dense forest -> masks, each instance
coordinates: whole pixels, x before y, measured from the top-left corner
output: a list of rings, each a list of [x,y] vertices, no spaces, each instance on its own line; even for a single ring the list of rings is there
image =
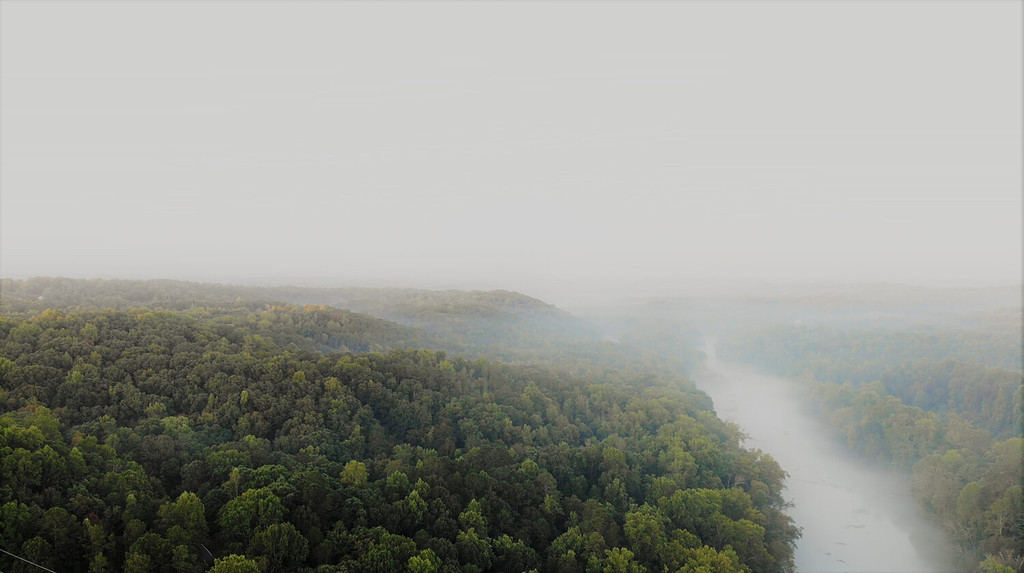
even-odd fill
[[[405,325],[334,307],[228,287],[162,282],[37,280],[3,282],[0,357],[0,548],[58,571],[645,571],[789,571],[797,530],[783,511],[783,471],[767,454],[743,449],[738,429],[715,418],[707,397],[678,375],[682,364],[631,353],[629,345],[600,340],[544,304],[513,293],[443,294],[445,313],[437,313],[438,299],[405,293],[431,309]],[[497,335],[502,329],[523,333],[505,348],[514,365],[486,357],[493,341],[460,334],[459,323]],[[5,556],[3,571],[30,571],[33,566]],[[529,329],[531,320],[556,326]]]
[[[282,304],[326,306],[380,318],[407,327],[402,341],[387,332],[378,343],[378,348],[388,342],[400,347],[443,350],[459,356],[491,359],[513,364],[544,364],[582,375],[607,375],[609,371],[623,373],[632,378],[653,374],[676,377],[689,371],[699,360],[699,353],[687,349],[693,333],[671,320],[618,321],[614,326],[592,324],[536,299],[509,291],[439,291],[387,288],[247,287],[164,280],[143,281],[36,278],[18,281],[0,278],[0,311],[9,316],[26,316],[52,308],[66,311],[151,309],[172,311],[217,312],[228,319]],[[290,341],[307,348],[315,337]],[[345,349],[321,343],[316,349],[325,351]]]
[[[1022,418],[1019,331],[1008,329],[980,332],[972,330],[880,330],[817,328],[790,326],[760,330],[728,340],[720,346],[722,354],[782,375],[797,376],[808,386],[811,405],[827,419],[848,448],[868,458],[892,464],[910,472],[913,492],[924,508],[938,519],[957,546],[961,568],[1002,573],[1024,570],[1024,494],[1022,490]]]
[[[725,346],[725,351],[743,355],[745,361],[770,369],[777,373],[795,377],[806,375],[818,380],[850,383],[857,386],[876,381],[882,382],[885,392],[901,399],[904,403],[938,413],[954,412],[999,437],[1018,436],[1022,425],[1021,384],[1021,349],[1019,332],[1014,330],[840,330],[833,328],[785,327],[766,329],[735,338],[733,346]]]

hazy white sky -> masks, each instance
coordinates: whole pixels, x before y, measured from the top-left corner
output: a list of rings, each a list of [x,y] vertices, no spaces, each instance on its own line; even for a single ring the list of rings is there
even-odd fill
[[[557,3],[95,2],[0,3],[2,274],[295,281],[507,288],[541,294],[595,284],[644,288],[697,278],[745,277],[900,281],[1019,280],[1021,273],[1021,2],[946,1]]]

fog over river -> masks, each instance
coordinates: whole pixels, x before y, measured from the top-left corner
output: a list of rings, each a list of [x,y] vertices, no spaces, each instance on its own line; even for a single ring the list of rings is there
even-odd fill
[[[694,375],[698,386],[712,397],[716,411],[722,419],[738,424],[749,437],[745,446],[763,450],[775,458],[789,475],[784,496],[794,505],[787,510],[804,532],[795,549],[797,570],[803,573],[834,572],[939,572],[952,571],[943,536],[938,526],[924,518],[910,492],[909,479],[893,471],[872,467],[841,450],[825,426],[802,409],[798,386],[792,381],[759,373],[750,368],[718,359],[712,341],[703,349],[707,355],[706,365]]]

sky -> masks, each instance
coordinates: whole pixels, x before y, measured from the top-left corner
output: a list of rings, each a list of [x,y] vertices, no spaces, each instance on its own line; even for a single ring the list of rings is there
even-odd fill
[[[0,276],[171,278],[222,282],[504,288],[544,295],[600,289],[661,293],[695,281],[769,280],[936,283],[1020,281],[1022,233],[1022,3],[1013,1],[699,2],[267,2],[3,2],[0,15]]]

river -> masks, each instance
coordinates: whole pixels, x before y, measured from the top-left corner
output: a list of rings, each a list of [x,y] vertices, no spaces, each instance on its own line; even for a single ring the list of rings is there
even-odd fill
[[[759,373],[750,368],[718,359],[712,342],[705,347],[707,363],[694,377],[697,385],[713,399],[716,412],[723,419],[737,424],[749,437],[744,445],[770,453],[789,475],[784,496],[794,505],[786,511],[804,531],[795,551],[797,570],[803,573],[857,572],[952,572],[944,535],[937,526],[923,517],[909,491],[909,478],[886,468],[871,467],[841,450],[823,425],[802,409],[798,386],[792,381]]]

